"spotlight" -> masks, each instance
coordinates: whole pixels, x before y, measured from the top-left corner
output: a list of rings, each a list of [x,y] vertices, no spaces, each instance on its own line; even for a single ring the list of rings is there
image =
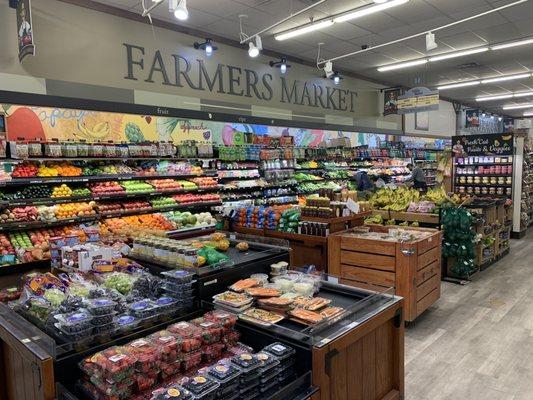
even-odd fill
[[[262,43],[260,36],[256,36],[256,38],[255,45],[251,40],[249,43],[249,48],[248,53],[250,57],[255,58],[259,56],[260,52],[263,48]]]
[[[502,117],[499,117],[498,120],[499,121],[501,122],[503,119]]]
[[[200,43],[196,42],[192,45],[196,50],[201,49],[205,51],[207,57],[211,56],[213,52],[217,50],[219,48],[212,44],[212,40],[210,38],[206,38],[204,43]]]
[[[486,118],[486,114],[484,111],[482,114],[483,119],[485,116]]]
[[[327,79],[328,78],[329,78],[334,74],[333,69],[333,63],[330,61],[329,61],[325,63],[324,70]]]
[[[280,73],[283,74],[284,74],[288,71],[286,70],[292,66],[286,63],[288,62],[284,56],[280,61],[274,62],[275,61],[270,61],[269,64],[271,67],[275,67],[280,68]]]
[[[169,11],[174,14],[175,18],[182,21],[187,20],[189,15],[187,7],[187,0],[169,0]]]
[[[491,115],[490,118],[493,119],[495,118],[494,115]]]
[[[338,72],[335,72],[331,78],[333,82],[335,85],[339,85],[341,80],[343,79]]]

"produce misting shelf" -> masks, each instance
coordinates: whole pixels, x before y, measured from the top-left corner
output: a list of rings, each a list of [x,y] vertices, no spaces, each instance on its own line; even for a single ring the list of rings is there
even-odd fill
[[[93,222],[102,219],[146,214],[159,213],[168,211],[185,210],[191,210],[195,209],[221,205],[221,202],[200,202],[202,203],[186,204],[177,204],[169,207],[153,208],[146,210],[134,210],[125,212],[93,214],[89,216],[63,219],[52,221],[39,221],[13,222],[0,224],[0,232],[9,232],[22,230],[46,228],[78,223]]]
[[[51,197],[47,198],[31,198],[7,200],[0,201],[0,207],[5,207],[10,206],[14,207],[18,206],[35,205],[51,205],[87,201],[102,201],[143,198],[147,198],[179,194],[194,193],[201,193],[218,191],[220,187],[214,187],[212,188],[184,189],[180,189],[165,191],[144,192],[130,193],[121,193],[114,195],[102,195],[82,196],[60,197],[55,198]]]
[[[146,175],[122,174],[85,176],[67,177],[41,177],[15,178],[11,180],[0,182],[0,186],[24,186],[34,184],[52,184],[75,183],[88,183],[93,182],[116,181],[143,180],[168,179],[184,179],[204,177],[214,177],[217,175],[215,171],[206,171],[201,174],[168,174]]]

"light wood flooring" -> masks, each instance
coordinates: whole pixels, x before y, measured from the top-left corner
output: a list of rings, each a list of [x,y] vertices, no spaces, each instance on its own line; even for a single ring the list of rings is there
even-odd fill
[[[530,229],[529,235],[520,240],[512,240],[510,254],[473,278],[473,282],[465,286],[443,282],[441,299],[406,329],[405,352],[406,372],[406,400],[533,400],[533,233]]]

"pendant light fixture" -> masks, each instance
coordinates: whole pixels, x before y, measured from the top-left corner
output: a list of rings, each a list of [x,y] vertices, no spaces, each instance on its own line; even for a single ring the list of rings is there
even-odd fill
[[[204,43],[203,41],[202,43],[196,42],[192,45],[196,50],[200,49],[205,51],[207,57],[211,56],[215,50],[219,49],[217,47],[213,45],[212,41],[210,38],[206,38]]]
[[[271,67],[276,67],[280,69],[280,72],[282,75],[286,73],[289,67],[290,69],[291,65],[287,64],[287,61],[285,57],[282,57],[280,61],[274,62],[275,61],[270,61],[269,64]]]
[[[174,14],[175,18],[179,20],[183,21],[188,19],[189,13],[187,7],[187,0],[169,0],[169,11]]]

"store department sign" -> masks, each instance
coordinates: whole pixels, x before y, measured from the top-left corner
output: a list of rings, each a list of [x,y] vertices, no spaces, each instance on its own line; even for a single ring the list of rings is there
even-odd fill
[[[244,98],[253,98],[257,100],[270,101],[337,111],[355,112],[357,94],[355,91],[294,79],[289,76],[276,75],[238,66],[220,63],[213,65],[200,58],[192,59],[179,54],[166,54],[158,50],[151,52],[144,47],[132,44],[123,43],[125,51],[126,71],[124,79],[136,81],[142,81],[156,85],[173,86],[177,88],[186,88]]]
[[[35,55],[35,49],[33,33],[33,28],[31,10],[31,0],[19,0],[16,11],[17,11],[17,32],[19,55],[19,61],[21,62],[27,55]]]
[[[403,95],[398,97],[397,106],[397,110],[398,114],[404,114],[435,110],[439,110],[439,92],[430,90],[430,89],[423,87],[417,87],[409,90]]]
[[[513,155],[513,134],[485,134],[483,135],[475,135],[459,136],[453,137],[453,151],[455,156],[461,156],[465,155],[472,156],[496,156],[500,155],[503,156]]]

